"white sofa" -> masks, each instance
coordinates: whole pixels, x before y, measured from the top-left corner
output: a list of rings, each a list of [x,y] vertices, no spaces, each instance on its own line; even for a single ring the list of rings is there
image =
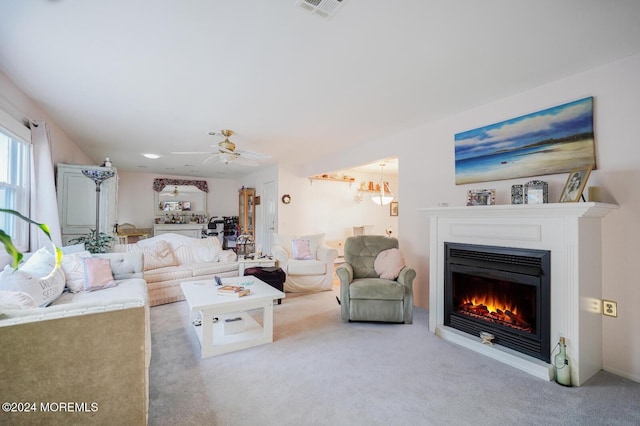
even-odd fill
[[[334,262],[338,255],[338,251],[324,243],[324,234],[306,235],[297,237],[281,234],[274,234],[274,241],[271,248],[272,254],[277,261],[278,266],[287,274],[284,289],[288,292],[308,292],[332,290],[334,276]],[[310,259],[297,259],[293,248],[294,240],[308,241]]]
[[[151,351],[148,298],[146,284],[142,277],[143,261],[141,254],[115,254],[96,254],[92,256],[109,259],[116,286],[90,292],[84,291],[73,293],[66,291],[46,307],[11,309],[4,305],[0,310],[0,387],[4,402],[36,402],[37,410],[27,413],[1,413],[9,424],[46,424],[50,425],[83,423],[145,425],[148,417],[148,375]],[[39,403],[78,403],[71,408],[81,412],[44,411]]]
[[[115,244],[114,252],[142,253],[144,257],[144,278],[147,284],[150,306],[154,306],[184,300],[184,296],[180,287],[180,282],[211,279],[215,276],[225,277],[238,276],[239,266],[236,253],[231,250],[223,250],[217,238],[196,239],[173,233],[166,233],[151,238],[142,240],[132,244]]]

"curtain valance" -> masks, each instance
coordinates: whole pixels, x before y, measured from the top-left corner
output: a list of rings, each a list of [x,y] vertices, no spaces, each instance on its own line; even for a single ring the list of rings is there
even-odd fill
[[[194,186],[204,192],[209,193],[207,181],[203,180],[192,180],[174,179],[156,178],[153,182],[153,190],[157,192],[161,192],[166,186],[182,186],[189,185]]]

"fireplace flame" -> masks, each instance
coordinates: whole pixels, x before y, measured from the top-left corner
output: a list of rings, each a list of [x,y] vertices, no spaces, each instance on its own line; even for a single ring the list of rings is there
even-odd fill
[[[491,295],[476,295],[463,299],[462,304],[465,305],[477,306],[482,305],[486,307],[489,312],[502,312],[509,311],[517,316],[518,310],[517,306],[511,305],[510,301],[502,300],[498,300],[500,299]]]
[[[528,332],[532,332],[533,328],[527,321],[518,314],[518,308],[507,300],[489,295],[475,295],[463,298],[462,302],[459,306],[459,310],[468,315]]]

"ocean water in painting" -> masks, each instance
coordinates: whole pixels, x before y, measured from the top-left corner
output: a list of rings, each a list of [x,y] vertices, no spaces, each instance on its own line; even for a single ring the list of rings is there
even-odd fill
[[[568,172],[573,169],[595,164],[595,148],[593,128],[593,98],[590,97],[484,127],[455,134],[455,158],[456,184],[462,184],[528,177]]]

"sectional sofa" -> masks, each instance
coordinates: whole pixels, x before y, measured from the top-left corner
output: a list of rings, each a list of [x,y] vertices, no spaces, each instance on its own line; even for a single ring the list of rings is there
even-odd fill
[[[0,398],[4,402],[15,405],[4,407],[15,409],[0,413],[0,424],[110,424],[145,425],[148,418],[148,375],[151,353],[151,345],[147,288],[143,277],[143,259],[141,254],[112,253],[92,255],[92,258],[109,259],[114,286],[93,291],[80,291],[73,293],[67,289],[46,307],[7,307],[6,298],[0,306]]]

